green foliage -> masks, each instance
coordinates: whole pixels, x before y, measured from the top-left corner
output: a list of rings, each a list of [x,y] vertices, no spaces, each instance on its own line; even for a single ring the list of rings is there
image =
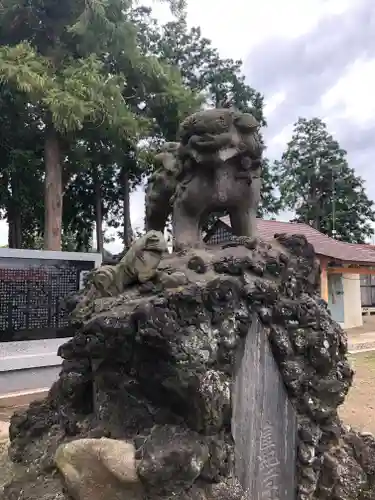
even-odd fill
[[[22,143],[14,132],[16,123],[22,137],[25,133],[26,122],[16,121],[15,117],[24,113],[24,108],[32,110],[34,122],[33,129],[39,133],[36,151],[25,152],[31,166],[30,154],[36,156],[34,170],[39,188],[34,190],[34,203],[30,203],[29,231],[26,235],[22,226],[24,244],[32,246],[43,232],[44,202],[40,189],[43,185],[44,175],[42,165],[45,124],[52,124],[58,132],[64,192],[63,233],[74,236],[78,247],[86,247],[94,224],[95,216],[93,189],[94,182],[100,182],[104,218],[119,212],[121,191],[120,172],[127,170],[135,185],[140,180],[145,163],[134,154],[138,140],[152,136],[158,121],[151,109],[167,107],[173,108],[177,118],[181,119],[195,107],[196,95],[183,85],[178,70],[168,66],[142,45],[150,32],[139,24],[142,8],[136,7],[131,0],[67,0],[61,3],[54,0],[3,0],[0,15],[0,81],[10,94],[22,97],[11,103],[8,116],[10,127],[1,130],[0,136],[9,131],[10,148],[18,148]],[[8,157],[3,165],[10,163],[5,169],[20,172],[22,162]],[[174,12],[180,14],[185,4],[180,0],[167,0]],[[30,173],[25,171],[22,176],[23,190],[32,185]],[[2,206],[6,217],[12,204],[3,202]],[[9,186],[9,200],[20,205]],[[22,206],[26,207],[26,198],[22,193]]]
[[[124,173],[129,180],[131,190],[142,181],[152,167],[152,147],[166,140],[174,140],[181,120],[202,106],[220,105],[225,101],[244,111],[251,110],[264,126],[263,97],[246,83],[241,71],[241,62],[221,58],[209,40],[205,39],[198,28],[189,29],[184,19],[184,0],[165,0],[177,16],[177,20],[162,27],[152,18],[151,10],[126,0],[3,0],[0,15],[0,102],[2,109],[0,120],[0,154],[2,158],[0,192],[0,209],[3,217],[13,220],[23,247],[38,247],[44,232],[44,162],[45,124],[52,124],[58,133],[63,183],[62,247],[76,250],[90,247],[98,203],[101,207],[103,221],[119,229],[128,217]],[[267,214],[277,211],[273,191],[274,173],[267,163],[264,176],[267,187],[263,190],[262,211]]]
[[[52,85],[48,73],[48,61],[44,57],[38,56],[35,50],[27,43],[21,43],[15,46],[4,46],[0,48],[0,74],[2,82],[7,81],[14,83],[19,90],[28,94],[35,95],[41,94]]]
[[[270,163],[269,158],[264,158],[262,165],[262,181],[261,198],[257,214],[258,218],[273,217],[280,212],[281,206],[280,200],[275,191],[275,188],[278,184],[278,178],[277,165]]]
[[[128,108],[122,95],[124,80],[123,75],[106,75],[103,70],[104,64],[94,55],[81,59],[66,58],[62,67],[57,70],[47,58],[38,54],[32,46],[26,43],[22,43],[13,47],[0,47],[0,74],[1,80],[15,85],[19,91],[26,93],[31,103],[38,104],[43,108],[50,111],[55,128],[63,134],[82,129],[84,121],[103,122],[108,126],[118,127],[120,133],[134,135],[138,129],[139,122]]]
[[[350,168],[346,159],[347,154],[328,131],[325,123],[319,117],[309,120],[301,118],[295,123],[293,136],[286,149],[279,164],[281,198],[283,207],[295,210],[296,214],[296,220],[307,223],[324,233],[347,242],[362,243],[369,237],[373,235],[374,231],[370,223],[375,221],[375,213],[373,209],[373,203],[366,195],[363,179],[355,175],[354,169]]]
[[[43,166],[41,158],[43,145],[42,136],[37,117],[32,106],[29,106],[23,95],[6,85],[0,84],[0,105],[1,109],[0,122],[0,155],[1,159],[0,176],[0,205],[1,215],[6,218],[10,226],[10,232],[9,243],[11,247],[21,246],[22,240],[28,240],[33,232],[37,230],[39,218],[43,213]],[[15,108],[19,110],[17,114],[13,113]]]

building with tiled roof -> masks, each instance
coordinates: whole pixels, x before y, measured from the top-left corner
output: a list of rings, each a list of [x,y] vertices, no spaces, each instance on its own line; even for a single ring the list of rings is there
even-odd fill
[[[358,326],[362,325],[362,301],[366,306],[371,305],[375,306],[372,302],[375,298],[375,254],[375,246],[362,244],[352,244],[336,240],[303,223],[257,219],[257,231],[260,238],[270,242],[276,234],[285,233],[291,235],[296,234],[305,235],[308,241],[313,245],[321,266],[321,295],[327,302],[334,318],[347,328]],[[207,233],[204,238],[205,242],[209,244],[221,244],[231,240],[232,234],[229,216],[225,216],[219,219]]]
[[[333,259],[347,262],[360,263],[372,263],[375,267],[375,247],[371,245],[352,244],[336,240],[303,223],[257,219],[257,230],[260,238],[268,241],[273,239],[275,234],[279,234],[283,233],[290,234],[303,234],[313,246],[317,254],[333,258]],[[230,221],[228,215],[219,219],[224,225],[230,228]],[[206,242],[208,240],[211,230],[206,237]],[[215,230],[219,229],[216,226]]]

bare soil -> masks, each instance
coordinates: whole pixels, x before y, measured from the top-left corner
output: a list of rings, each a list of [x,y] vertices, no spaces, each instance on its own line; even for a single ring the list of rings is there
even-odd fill
[[[3,433],[0,433],[0,493],[3,486],[11,480],[15,476],[17,469],[17,465],[14,464],[9,460],[7,450],[9,441]],[[12,403],[8,405],[3,402],[0,403],[0,420],[4,422],[8,422],[13,413],[27,408],[28,404],[33,400],[31,396],[28,401],[22,401],[22,404],[14,404]]]
[[[344,422],[359,431],[366,431],[375,434],[375,351],[360,353],[350,356],[350,360],[355,373],[353,385],[348,395],[344,404],[340,409],[339,413]]]

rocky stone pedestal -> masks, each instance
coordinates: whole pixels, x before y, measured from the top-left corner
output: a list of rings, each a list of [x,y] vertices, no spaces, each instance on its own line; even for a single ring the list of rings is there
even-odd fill
[[[59,349],[63,362],[61,375],[44,401],[33,403],[27,411],[12,418],[10,430],[12,459],[20,463],[23,471],[4,490],[2,498],[9,500],[49,500],[73,497],[93,500],[119,498],[127,499],[236,500],[285,499],[370,500],[375,498],[375,442],[373,438],[345,430],[338,419],[337,408],[344,400],[352,380],[344,331],[332,319],[318,292],[319,269],[312,248],[303,237],[287,237],[280,234],[271,245],[244,239],[228,247],[191,251],[163,258],[154,281],[128,288],[120,296],[96,300],[93,314],[85,324],[77,327],[74,338]]]

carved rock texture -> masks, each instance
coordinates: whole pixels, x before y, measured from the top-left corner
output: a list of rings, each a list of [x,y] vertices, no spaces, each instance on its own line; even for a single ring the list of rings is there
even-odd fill
[[[125,497],[129,500],[142,500],[144,493],[136,468],[134,445],[123,440],[116,440],[105,438],[100,439],[80,439],[59,445],[55,457],[55,462],[63,476],[71,496],[76,500],[96,500],[121,499]]]
[[[118,297],[97,300],[91,319],[77,330],[73,339],[60,348],[63,363],[60,377],[44,401],[32,404],[26,412],[12,416],[10,431],[12,459],[24,464],[27,474],[5,487],[3,498],[25,500],[69,498],[55,469],[54,456],[58,444],[80,438],[108,438],[125,440],[134,444],[138,475],[145,491],[145,499],[220,500],[243,500],[248,498],[234,475],[234,445],[231,432],[232,394],[236,354],[249,331],[254,315],[258,317],[268,338],[290,400],[296,410],[298,431],[295,469],[298,500],[369,500],[375,498],[375,439],[370,435],[360,435],[341,426],[336,409],[343,401],[351,384],[353,374],[347,359],[347,342],[344,331],[332,319],[317,290],[319,271],[312,248],[303,237],[278,235],[273,245],[242,240],[235,246],[189,251],[163,259],[158,270],[164,278],[130,288]]]

